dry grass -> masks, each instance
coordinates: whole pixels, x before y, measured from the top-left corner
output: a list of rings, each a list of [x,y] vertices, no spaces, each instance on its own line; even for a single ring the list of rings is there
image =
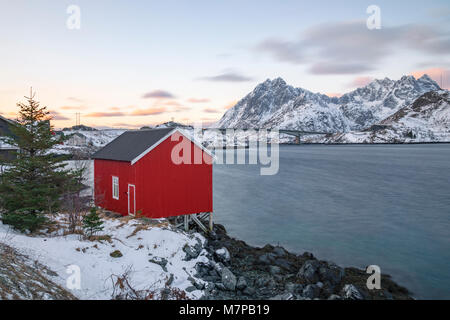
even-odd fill
[[[0,243],[0,298],[5,300],[20,299],[28,299],[39,300],[43,299],[64,300],[73,300],[77,298],[66,290],[49,279],[49,275],[55,273],[38,262],[34,261],[19,253],[9,246]]]
[[[137,225],[131,234],[126,237],[127,238],[129,238],[135,236],[139,231],[146,230],[150,229],[150,225],[140,224],[138,225]]]

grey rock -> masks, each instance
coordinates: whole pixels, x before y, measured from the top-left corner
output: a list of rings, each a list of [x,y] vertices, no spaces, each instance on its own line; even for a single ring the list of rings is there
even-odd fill
[[[195,287],[199,290],[203,290],[205,287],[204,283],[203,283],[196,281],[194,284]]]
[[[266,282],[266,287],[269,289],[273,289],[275,288],[277,284],[275,280],[272,278],[271,277],[267,283]]]
[[[294,271],[295,273],[295,265],[287,260],[282,258],[279,258],[275,260],[274,264],[280,267],[290,271]]]
[[[215,283],[215,288],[219,290],[223,290],[222,291],[226,290],[226,288],[223,283],[217,282],[219,283]]]
[[[272,289],[276,287],[276,283],[273,278],[269,277],[258,277],[255,281],[255,286],[259,288],[265,288]]]
[[[273,297],[268,300],[294,300],[294,298],[293,294],[292,294],[288,292],[286,293],[280,294]]]
[[[208,282],[205,286],[205,290],[209,291],[213,291],[211,290],[215,289],[215,284],[211,282]]]
[[[285,290],[288,292],[292,293],[296,293],[297,284],[293,283],[289,283],[291,282],[285,284]]]
[[[286,291],[297,295],[298,294],[302,294],[304,287],[305,286],[301,284],[291,283],[286,283],[285,288]]]
[[[212,276],[206,275],[208,276],[204,276],[201,278],[205,281],[210,282],[215,282],[220,281],[221,277],[217,276]]]
[[[251,287],[247,287],[243,290],[243,294],[249,296],[253,296],[256,292],[257,291],[253,288]]]
[[[220,277],[222,274],[222,270],[226,267],[222,264],[224,263],[219,262],[214,264],[214,269]]]
[[[185,291],[188,292],[192,292],[198,289],[194,286],[190,286],[186,288]]]
[[[241,275],[238,279],[236,286],[237,289],[242,290],[246,288],[247,287],[247,283],[246,279],[242,276]]]
[[[265,287],[265,286],[268,281],[269,280],[265,277],[258,277],[255,281],[255,286],[259,288],[264,287]]]
[[[319,276],[317,271],[320,265],[318,261],[316,260],[307,260],[303,265],[299,271],[297,275],[297,277],[303,279],[308,283],[315,283],[319,281]]]
[[[274,254],[279,257],[284,256],[285,256],[287,252],[283,247],[278,246],[274,248],[273,251]]]
[[[187,243],[183,248],[183,250],[186,254],[185,260],[188,261],[194,259],[198,257],[202,249],[201,247],[201,243],[197,243],[196,245],[192,247],[187,245]]]
[[[272,264],[273,261],[274,263],[276,256],[272,253],[266,253],[262,255],[258,258],[258,261],[262,264]]]
[[[335,294],[331,294],[328,299],[329,300],[341,300],[341,297],[340,296]]]
[[[336,265],[336,264],[331,263],[327,265],[329,266],[321,266],[319,269],[319,273],[320,277],[324,282],[327,281],[331,283],[333,285],[337,285],[341,282],[345,275],[345,270],[342,268]]]
[[[208,275],[210,272],[210,270],[213,270],[213,267],[208,264],[202,263],[204,262],[200,262],[195,265],[195,268],[197,272],[198,276],[202,277]]]
[[[218,271],[214,268],[210,270],[209,271],[209,275],[213,277],[220,277],[220,275]]]
[[[273,275],[279,274],[281,271],[280,267],[276,266],[270,266],[269,268],[269,272]]]
[[[216,250],[215,253],[218,259],[223,262],[229,262],[231,258],[231,256],[227,248],[223,247],[221,248]]]
[[[236,276],[226,267],[222,269],[222,282],[226,289],[231,290],[229,291],[234,291],[236,287],[237,281]]]
[[[164,258],[154,257],[156,258],[149,259],[149,262],[154,263],[160,265],[162,269],[166,272],[167,272],[167,270],[166,266],[168,262],[168,260]]]
[[[352,284],[346,284],[341,291],[341,295],[342,295],[344,299],[355,300],[363,300],[364,298],[363,294]]]
[[[307,298],[313,299],[319,296],[320,290],[320,288],[316,285],[312,284],[308,284],[303,290],[302,295]]]

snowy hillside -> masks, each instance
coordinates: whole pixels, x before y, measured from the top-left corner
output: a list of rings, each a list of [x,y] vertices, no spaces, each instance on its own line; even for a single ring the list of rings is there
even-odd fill
[[[125,218],[121,219],[104,217],[105,228],[98,240],[83,240],[79,234],[73,234],[65,235],[67,230],[67,217],[60,215],[55,218],[56,225],[52,226],[55,231],[49,230],[39,236],[29,236],[15,232],[0,222],[0,245],[4,240],[11,247],[32,261],[38,261],[46,266],[49,271],[46,275],[50,281],[67,290],[79,299],[113,299],[114,283],[121,277],[126,276],[133,289],[156,292],[154,299],[160,299],[164,289],[175,288],[182,290],[192,286],[192,280],[202,284],[203,281],[195,278],[196,271],[194,267],[198,262],[208,263],[206,256],[206,251],[202,250],[205,240],[199,233],[189,234],[174,230],[165,222],[154,224],[146,223],[142,220]],[[79,267],[81,272],[81,285],[79,289],[67,287],[66,282],[70,274],[67,270],[72,265]],[[203,294],[202,290],[192,288],[196,290],[187,290],[187,297],[195,299]],[[187,258],[186,250],[189,246],[191,252],[197,252],[197,256]],[[110,254],[116,250],[120,251],[121,256],[114,257]],[[117,292],[116,287],[115,295],[125,292]]]
[[[64,130],[63,133],[66,137],[71,136],[64,144],[55,146],[53,152],[61,154],[70,154],[77,153],[90,155],[110,142],[127,130],[121,129],[103,129],[101,130]]]

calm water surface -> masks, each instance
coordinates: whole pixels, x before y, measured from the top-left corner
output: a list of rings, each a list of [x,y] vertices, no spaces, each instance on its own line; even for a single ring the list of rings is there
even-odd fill
[[[437,144],[433,145],[376,145],[328,146],[318,145],[280,146],[280,168],[278,174],[273,176],[260,176],[258,165],[214,165],[214,201],[215,221],[224,224],[230,234],[251,244],[261,246],[267,243],[278,244],[298,253],[310,251],[319,258],[333,261],[343,266],[364,267],[371,264],[380,265],[382,273],[392,274],[394,280],[411,290],[416,298],[427,298],[450,299],[450,144]]]

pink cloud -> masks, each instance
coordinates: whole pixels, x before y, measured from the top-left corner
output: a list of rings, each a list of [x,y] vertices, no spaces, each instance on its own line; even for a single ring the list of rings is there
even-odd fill
[[[204,98],[191,98],[187,100],[188,102],[193,103],[205,103],[210,102],[210,99]]]
[[[353,79],[347,86],[348,87],[352,88],[357,87],[357,88],[366,86],[368,84],[372,81],[373,81],[373,78],[368,76],[361,76]]]
[[[426,74],[432,79],[437,82],[440,87],[446,89],[450,89],[450,70],[442,68],[437,67],[435,68],[431,68],[424,70],[419,70],[411,72],[411,76],[412,75],[417,79]],[[441,80],[442,77],[442,82]]]
[[[69,120],[71,119],[65,116],[60,114],[59,112],[55,111],[50,111],[50,114],[51,120]]]
[[[65,110],[82,110],[87,108],[84,106],[61,106],[60,109]]]
[[[164,107],[157,107],[155,108],[139,109],[134,111],[129,115],[134,116],[139,116],[156,115],[161,114],[167,112],[167,109]]]
[[[342,96],[342,93],[333,93],[329,92],[331,93],[325,93],[327,96],[332,97],[338,97]]]
[[[86,117],[118,117],[127,115],[122,112],[92,112],[94,113],[90,113],[86,115],[84,116]]]
[[[206,108],[202,110],[204,111],[202,112],[209,113],[219,113],[219,111],[213,108]]]

